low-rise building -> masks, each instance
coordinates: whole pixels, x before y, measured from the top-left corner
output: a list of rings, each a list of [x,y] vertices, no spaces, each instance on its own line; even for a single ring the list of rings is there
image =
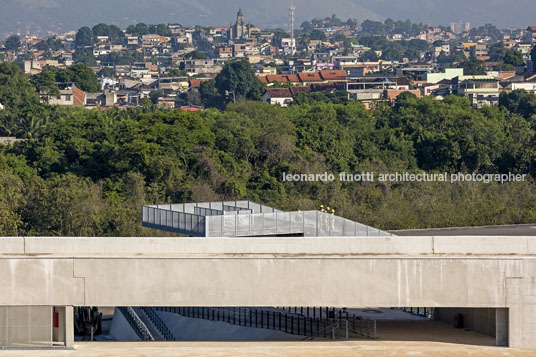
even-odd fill
[[[79,106],[84,106],[86,101],[86,94],[87,93],[76,87],[75,83],[59,83],[57,84],[60,89],[59,96],[47,93],[39,93],[40,100],[49,104],[54,105]]]
[[[454,94],[467,97],[473,106],[479,107],[491,105],[498,103],[500,88],[498,79],[487,75],[478,75],[474,76],[461,76],[455,77],[452,81],[452,89]]]
[[[440,82],[444,80],[451,80],[456,77],[463,76],[464,72],[462,68],[447,68],[443,71],[445,72],[431,73],[429,72],[424,75],[424,80],[428,83],[435,84]]]
[[[305,94],[311,92],[311,88],[307,86],[301,86],[299,87],[277,88],[267,88],[263,95],[262,100],[269,103],[273,105],[278,105],[282,107],[286,107],[293,101],[295,96],[300,93]]]

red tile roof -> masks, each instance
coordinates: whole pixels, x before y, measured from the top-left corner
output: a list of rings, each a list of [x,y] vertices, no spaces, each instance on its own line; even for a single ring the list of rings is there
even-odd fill
[[[414,94],[418,97],[421,97],[421,93],[420,90],[386,90],[386,95],[389,100],[393,100],[395,99],[401,94],[405,92],[409,92]]]
[[[288,98],[292,97],[292,94],[289,88],[267,88],[266,90],[266,94],[271,98]]]
[[[193,88],[199,88],[204,81],[208,81],[211,79],[205,78],[207,79],[202,78],[200,79],[191,79],[190,82],[190,86]]]
[[[263,76],[258,76],[258,79],[265,84],[268,84],[269,83],[267,77],[267,75],[261,75]]]
[[[287,76],[283,75],[268,75],[266,76],[269,83],[277,82],[282,83],[287,83],[288,81],[288,80]]]
[[[297,75],[293,74],[290,74],[285,76],[287,77],[289,82],[294,83],[299,83],[300,81],[299,77]]]
[[[345,70],[321,70],[320,72],[320,76],[325,80],[341,80],[346,78],[348,74]]]
[[[296,87],[291,87],[289,88],[293,97],[298,94],[301,93],[310,93],[311,89],[310,87],[306,86],[294,86]]]
[[[301,82],[322,82],[323,80],[318,72],[302,72],[298,73],[298,78],[299,78]]]

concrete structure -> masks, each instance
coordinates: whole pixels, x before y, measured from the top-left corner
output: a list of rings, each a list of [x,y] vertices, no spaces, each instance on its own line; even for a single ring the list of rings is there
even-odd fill
[[[469,76],[459,76],[452,79],[452,89],[455,94],[467,97],[473,106],[480,107],[494,104],[498,104],[500,88],[499,87],[499,80],[491,76],[483,75]]]
[[[142,226],[197,237],[238,237],[291,235],[308,237],[323,236],[389,236],[393,234],[359,223],[326,212],[314,211],[300,211],[286,212],[264,205],[249,201],[223,201],[219,202],[189,203],[155,205],[147,205],[142,207]],[[292,180],[291,175],[286,175],[285,180]]]
[[[536,349],[536,239],[529,237],[428,237],[324,238],[183,238],[0,238],[0,306],[66,306],[65,321],[67,346],[72,343],[72,306],[271,306],[408,307],[454,308],[458,311],[463,308],[496,308],[495,327],[499,345],[507,341],[510,347]]]
[[[242,40],[250,36],[251,25],[245,23],[243,13],[241,9],[239,9],[235,25],[229,27],[229,41],[237,41]]]
[[[503,91],[508,92],[521,89],[531,93],[536,94],[536,81],[534,82],[512,82],[508,83],[503,87]]]
[[[85,97],[86,93],[75,86],[74,83],[61,83],[57,84],[60,88],[59,93],[59,97],[46,93],[39,93],[40,99],[43,102],[53,105],[58,105],[81,106],[85,105]]]
[[[444,80],[451,80],[456,77],[464,76],[464,72],[463,68],[445,68],[444,72],[436,73],[426,73],[424,79],[425,77],[426,82],[429,83],[435,84],[440,82]]]

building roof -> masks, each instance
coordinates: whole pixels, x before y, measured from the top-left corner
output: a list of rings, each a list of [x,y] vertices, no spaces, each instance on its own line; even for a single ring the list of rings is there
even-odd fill
[[[299,74],[298,72],[298,77],[301,82],[322,82],[323,80],[320,76],[319,72],[300,72]]]
[[[277,75],[267,75],[266,78],[269,84],[270,83],[277,82],[282,83],[286,83],[290,81],[286,75],[279,75],[275,74]]]
[[[289,88],[291,92],[292,96],[296,96],[297,94],[302,93],[306,94],[311,92],[311,88],[308,86],[295,86]]]
[[[287,77],[289,82],[294,83],[299,83],[300,81],[299,77],[295,74],[289,74],[285,76]]]
[[[202,108],[196,107],[181,107],[180,109],[184,111],[194,112],[202,110]]]
[[[421,93],[420,90],[385,90],[386,98],[390,100],[394,100],[401,94],[407,92],[412,93],[418,97],[421,97]]]
[[[404,76],[402,76],[394,78],[394,80],[397,84],[398,85],[410,85],[410,82],[408,78]]]
[[[527,30],[529,31],[536,32],[536,26],[529,26]]]
[[[293,96],[289,88],[267,88],[265,94],[269,96],[271,98],[290,98]]]
[[[347,75],[348,75],[346,71],[344,70],[322,70],[319,72],[321,77],[325,80],[341,80],[346,79]]]
[[[211,79],[207,78],[201,78],[199,79],[190,79],[190,86],[193,88],[199,88],[204,81],[208,81]]]
[[[262,76],[258,76],[258,79],[265,84],[268,84],[269,83],[266,75],[260,75]]]

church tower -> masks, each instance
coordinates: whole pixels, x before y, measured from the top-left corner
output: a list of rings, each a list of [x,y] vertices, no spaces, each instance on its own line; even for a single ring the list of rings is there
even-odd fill
[[[230,29],[230,33],[229,40],[234,40],[232,41],[240,40],[248,36],[248,26],[245,24],[243,12],[242,12],[241,8],[240,8],[237,14],[237,19],[235,25],[233,25]]]
[[[240,7],[239,10],[237,14],[237,25],[239,25],[243,26],[244,24],[243,13]]]

